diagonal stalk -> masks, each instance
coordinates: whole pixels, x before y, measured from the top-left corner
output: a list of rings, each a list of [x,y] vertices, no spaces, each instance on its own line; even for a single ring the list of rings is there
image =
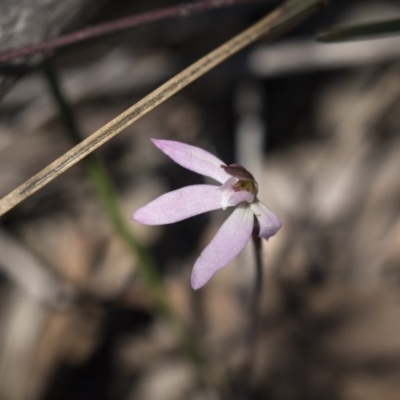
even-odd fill
[[[77,145],[55,161],[0,200],[0,216],[8,211],[57,177],[131,124],[195,80],[237,52],[267,33],[270,37],[288,28],[314,11],[327,0],[289,0],[255,24],[199,60],[171,79]]]

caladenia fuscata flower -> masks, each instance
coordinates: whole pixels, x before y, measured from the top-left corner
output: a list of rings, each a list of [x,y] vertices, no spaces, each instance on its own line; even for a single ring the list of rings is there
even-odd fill
[[[227,165],[210,153],[197,147],[175,141],[152,139],[154,144],[174,161],[183,167],[205,176],[210,177],[219,182],[221,186],[202,184],[189,186],[164,194],[133,213],[132,219],[137,222],[148,225],[161,225],[177,222],[208,211],[219,209],[225,210],[229,207],[236,207],[198,258],[195,263],[192,271],[191,282],[193,289],[198,289],[205,285],[214,274],[234,259],[244,248],[252,235],[254,224],[254,215],[257,219],[259,227],[259,236],[267,240],[278,232],[282,224],[279,218],[262,203],[257,199],[258,185],[251,173],[241,166],[236,164]]]

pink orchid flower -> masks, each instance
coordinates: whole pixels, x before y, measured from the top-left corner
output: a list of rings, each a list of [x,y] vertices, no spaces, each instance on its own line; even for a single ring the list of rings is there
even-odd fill
[[[252,234],[254,223],[254,214],[257,219],[260,227],[259,236],[266,239],[276,234],[282,225],[280,219],[262,203],[257,198],[258,185],[253,176],[242,166],[234,164],[228,166],[212,154],[197,147],[175,141],[151,139],[157,147],[174,161],[185,168],[212,178],[222,184],[221,186],[205,184],[188,186],[165,194],[161,196],[134,212],[132,219],[137,222],[148,225],[159,225],[177,222],[208,211],[230,207],[236,207],[218,231],[215,236],[197,259],[192,270],[191,283],[193,289],[198,289],[205,285],[214,274],[234,259],[244,249]]]

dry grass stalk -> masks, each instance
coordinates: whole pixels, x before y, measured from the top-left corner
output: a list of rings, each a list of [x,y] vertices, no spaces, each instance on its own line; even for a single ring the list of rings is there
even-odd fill
[[[290,25],[314,11],[326,1],[320,0],[289,0],[255,24],[202,58],[178,74],[97,131],[38,173],[0,200],[0,215],[2,215],[47,184],[127,127],[159,105],[176,93],[237,52],[266,34],[270,36]]]

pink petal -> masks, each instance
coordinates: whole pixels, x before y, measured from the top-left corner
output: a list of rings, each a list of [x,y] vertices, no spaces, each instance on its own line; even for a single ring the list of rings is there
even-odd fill
[[[278,217],[261,202],[258,201],[251,204],[251,208],[255,215],[258,220],[260,227],[260,231],[259,236],[265,239],[267,239],[274,235],[278,232],[282,225],[282,223]]]
[[[148,225],[160,225],[172,223],[183,220],[196,215],[209,211],[221,208],[221,199],[222,195],[218,186],[210,185],[192,185],[165,194],[161,196],[139,209],[132,215],[132,219],[140,223]]]
[[[209,176],[222,184],[224,182],[231,177],[220,166],[226,164],[210,153],[197,147],[175,141],[155,139],[151,139],[156,146],[173,160],[177,163],[185,168],[205,176]]]
[[[225,266],[239,254],[248,242],[253,230],[254,217],[249,205],[240,205],[232,213],[221,227],[215,236],[196,261],[192,271],[191,282],[192,288],[196,290],[200,288],[207,283],[210,278],[219,270]]]

